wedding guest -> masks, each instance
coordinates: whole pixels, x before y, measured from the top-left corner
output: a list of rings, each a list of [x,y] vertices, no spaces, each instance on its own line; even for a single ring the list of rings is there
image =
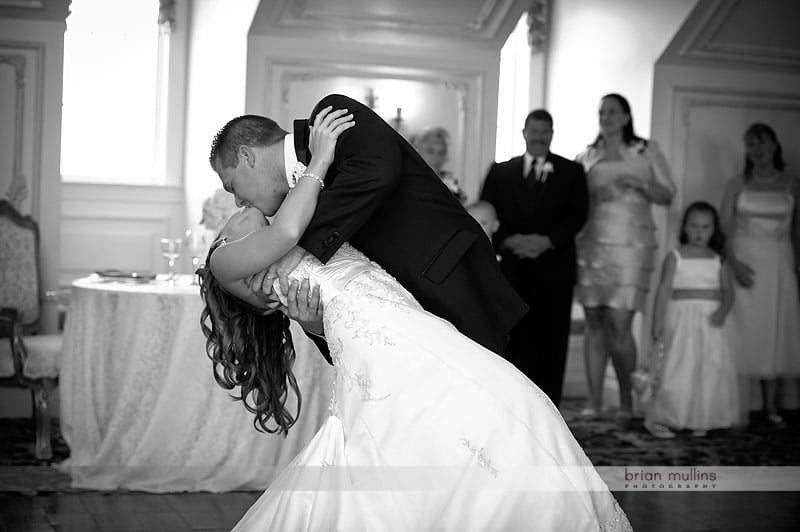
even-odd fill
[[[738,288],[732,315],[732,331],[741,372],[747,379],[759,379],[762,399],[762,409],[769,423],[779,428],[786,426],[777,405],[777,382],[780,377],[800,376],[800,307],[797,278],[800,264],[800,180],[785,171],[781,145],[774,130],[768,124],[754,123],[744,133],[745,161],[743,172],[728,181],[722,200],[721,213],[723,226],[730,238],[727,253]],[[749,401],[745,401],[743,416],[749,412]],[[749,386],[743,386],[744,398],[748,397]]]
[[[525,154],[491,166],[484,182],[481,198],[495,206],[500,225],[494,236],[495,248],[501,256],[501,268],[511,284],[529,306],[529,312],[511,331],[506,357],[534,382],[558,405],[561,398],[568,346],[576,268],[575,236],[582,228],[586,219],[588,206],[586,177],[580,165],[549,151],[553,135],[553,118],[545,109],[537,109],[527,115],[522,133],[526,144]]]
[[[449,170],[445,170],[444,166],[449,160],[449,152],[450,136],[446,129],[442,127],[431,127],[418,134],[411,137],[410,142],[428,164],[432,168],[453,194],[462,204],[467,201],[467,196],[461,187],[458,181]]]
[[[483,229],[490,241],[499,227],[499,223],[496,211],[493,205],[486,201],[479,200],[470,204],[465,207],[467,211],[472,217],[476,219]]]
[[[627,100],[619,94],[608,94],[601,99],[599,113],[600,132],[594,142],[577,157],[587,174],[590,199],[589,219],[578,239],[578,274],[576,298],[583,306],[586,322],[585,345],[585,364],[589,396],[583,416],[596,416],[601,412],[605,370],[610,356],[619,382],[620,402],[618,417],[625,419],[632,417],[631,374],[636,364],[636,347],[631,328],[635,312],[644,312],[657,248],[652,205],[670,205],[675,189],[666,160],[655,142],[645,140],[635,134],[631,109]]]
[[[652,404],[648,407],[644,427],[657,438],[675,438],[674,429],[691,429],[694,436],[702,437],[711,429],[729,428],[737,423],[739,398],[736,367],[723,325],[734,301],[732,276],[727,263],[723,261],[725,242],[716,208],[705,202],[694,202],[685,210],[679,238],[680,245],[665,256],[655,300],[652,327],[653,342],[663,346],[663,364],[659,386]]]

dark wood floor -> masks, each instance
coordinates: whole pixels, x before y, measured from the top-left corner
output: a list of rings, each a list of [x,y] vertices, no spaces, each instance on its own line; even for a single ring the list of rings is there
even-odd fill
[[[190,531],[228,531],[260,494],[253,492],[240,492],[220,494],[198,493],[157,495],[153,494],[118,492],[106,493],[83,492],[33,496],[0,493],[0,530],[12,532],[33,531],[119,532]],[[637,532],[673,532],[796,531],[800,522],[800,493],[766,492],[717,492],[713,493],[691,492],[647,492],[626,491],[615,494]]]

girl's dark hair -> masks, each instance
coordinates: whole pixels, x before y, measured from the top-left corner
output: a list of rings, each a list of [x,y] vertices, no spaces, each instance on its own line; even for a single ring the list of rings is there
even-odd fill
[[[289,328],[289,320],[281,311],[266,315],[259,314],[260,310],[235,298],[224,290],[207,265],[216,246],[212,246],[204,265],[197,269],[196,273],[199,277],[200,290],[205,306],[201,314],[200,325],[206,340],[206,351],[213,364],[213,372],[216,382],[227,391],[240,386],[238,395],[232,394],[233,399],[242,401],[247,410],[255,415],[254,424],[257,430],[286,435],[299,416],[302,402],[301,394],[292,370],[295,359],[295,353]],[[294,416],[287,410],[286,403],[291,391],[296,396],[297,410]],[[275,426],[268,426],[271,418]]]
[[[608,99],[612,99],[618,102],[625,113],[629,115],[629,121],[622,129],[623,142],[628,145],[637,141],[644,141],[646,144],[646,140],[635,134],[633,124],[633,118],[630,105],[626,98],[619,94],[615,93],[609,93],[602,97],[601,101]],[[591,145],[593,147],[597,147],[598,143],[602,140],[602,132],[599,132],[595,140]]]
[[[776,146],[773,158],[773,163],[776,169],[783,170],[786,165],[782,156],[782,148],[775,132],[769,125],[762,123],[753,123],[745,132],[744,136],[745,142],[748,137],[754,137],[760,141],[769,140],[773,142]],[[754,164],[747,153],[745,153],[745,161],[744,176],[746,182],[753,178],[753,172]]]
[[[709,241],[709,247],[715,251],[719,255],[724,258],[725,246],[725,236],[722,230],[718,213],[716,209],[709,203],[704,201],[698,201],[689,205],[686,209],[683,216],[679,238],[681,244],[688,244],[688,236],[686,232],[685,227],[689,217],[692,212],[703,212],[712,215],[714,231]]]

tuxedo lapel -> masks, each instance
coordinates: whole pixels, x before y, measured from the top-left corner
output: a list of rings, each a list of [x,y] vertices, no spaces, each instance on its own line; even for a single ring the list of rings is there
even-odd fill
[[[302,162],[303,164],[307,165],[311,157],[308,147],[309,141],[309,121],[306,119],[294,120],[294,148],[296,152],[298,161]]]

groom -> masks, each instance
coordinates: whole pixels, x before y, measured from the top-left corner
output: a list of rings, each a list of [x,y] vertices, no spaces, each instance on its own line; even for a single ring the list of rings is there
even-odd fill
[[[345,241],[350,243],[381,266],[411,292],[425,309],[449,321],[464,334],[498,354],[504,354],[508,332],[528,309],[500,272],[491,244],[479,226],[409,143],[368,107],[348,97],[334,94],[324,97],[312,111],[310,122],[323,108],[346,109],[354,116],[355,125],[340,136],[313,219],[298,244],[325,264]],[[298,162],[305,165],[313,154],[308,152],[309,120],[295,120],[293,136],[267,117],[247,115],[232,120],[218,133],[212,146],[210,161],[227,191],[234,194],[238,205],[254,206],[267,216],[273,216],[290,189],[289,182]],[[303,252],[289,254],[266,272],[264,289],[268,292],[275,274],[284,278],[300,261]],[[325,345],[312,336],[324,355],[327,351]],[[259,278],[250,286],[259,289],[263,279]]]

